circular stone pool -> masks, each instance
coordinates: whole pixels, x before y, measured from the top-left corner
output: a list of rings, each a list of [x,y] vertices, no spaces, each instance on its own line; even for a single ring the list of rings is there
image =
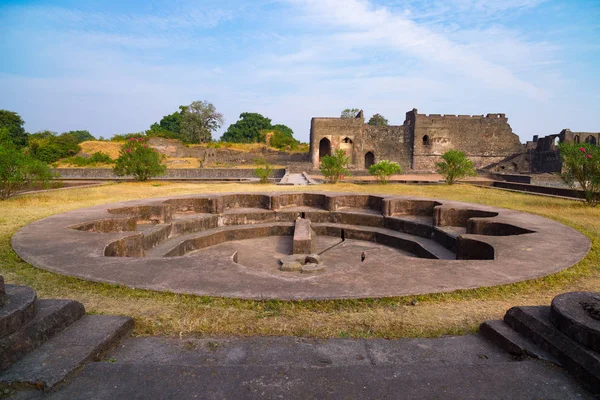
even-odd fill
[[[326,299],[384,297],[443,292],[523,281],[560,271],[578,262],[590,249],[590,240],[574,229],[540,216],[504,209],[452,201],[392,195],[309,193],[243,193],[202,194],[124,202],[71,211],[31,223],[12,236],[12,245],[19,256],[34,266],[62,274],[99,282],[116,283],[136,288],[202,295],[256,299]]]

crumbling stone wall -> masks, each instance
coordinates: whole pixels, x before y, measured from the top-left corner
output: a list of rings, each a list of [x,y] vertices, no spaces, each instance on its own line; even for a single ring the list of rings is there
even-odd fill
[[[216,148],[208,148],[196,146],[188,147],[177,139],[151,138],[149,141],[149,145],[165,156],[169,157],[186,158],[184,157],[198,158],[206,163],[216,163],[242,165],[253,165],[256,158],[264,158],[268,163],[279,165],[285,165],[291,163],[300,163],[309,161],[309,154],[303,153],[290,153],[282,151],[274,150],[265,146],[261,148],[251,151],[238,151],[224,147]]]
[[[524,149],[517,135],[513,133],[505,114],[490,114],[486,116],[418,114],[417,109],[406,112],[406,118],[403,125],[382,127],[365,124],[362,111],[353,119],[329,118],[313,118],[311,122],[311,158],[314,168],[318,168],[321,156],[327,153],[324,149],[323,140],[327,141],[331,150],[346,148],[351,140],[352,169],[365,169],[370,162],[386,159],[400,163],[405,170],[433,170],[441,155],[451,149],[457,149],[465,152],[478,168],[499,162],[516,154],[523,153]],[[369,153],[374,156],[369,159]]]
[[[445,152],[451,149],[463,151],[473,162],[478,169],[501,161],[510,156],[523,152],[523,147],[517,135],[513,133],[505,114],[471,115],[458,115],[418,114],[416,109],[409,112],[414,114],[414,125],[412,125],[414,141],[414,170],[434,170],[435,166]]]
[[[531,161],[531,172],[538,173],[560,173],[562,170],[562,161],[557,143],[571,143],[569,144],[588,143],[600,145],[600,132],[573,132],[569,129],[564,129],[558,134],[554,134],[543,137],[534,136],[533,142],[527,142],[528,153]]]

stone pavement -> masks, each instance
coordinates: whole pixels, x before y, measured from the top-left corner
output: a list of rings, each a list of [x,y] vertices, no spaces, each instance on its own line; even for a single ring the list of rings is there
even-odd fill
[[[16,399],[242,399],[467,399],[594,399],[560,368],[546,361],[530,359],[519,361],[479,335],[433,339],[368,340],[338,339],[319,340],[289,337],[266,337],[203,339],[173,339],[152,337],[127,339],[101,362],[90,363],[67,385],[57,392],[46,394],[30,391],[17,393]]]

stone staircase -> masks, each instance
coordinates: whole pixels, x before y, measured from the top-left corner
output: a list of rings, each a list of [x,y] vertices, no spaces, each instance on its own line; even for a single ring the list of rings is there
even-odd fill
[[[0,388],[13,388],[34,387],[40,390],[49,391],[68,379],[88,361],[97,360],[133,329],[133,321],[130,317],[94,315],[85,315],[85,309],[81,303],[71,300],[38,299],[34,290],[25,286],[6,285],[0,275]]]
[[[538,358],[551,362],[564,368],[595,395],[600,395],[600,293],[586,292],[563,293],[553,299],[551,306],[533,306],[513,307],[506,313],[504,320],[486,321],[480,327],[481,334],[518,358]]]
[[[306,172],[294,173],[286,172],[283,178],[279,181],[278,185],[289,185],[294,186],[319,184],[315,180],[310,177]]]

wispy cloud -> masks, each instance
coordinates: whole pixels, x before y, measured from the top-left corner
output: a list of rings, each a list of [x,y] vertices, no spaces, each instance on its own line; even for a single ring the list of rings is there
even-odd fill
[[[24,116],[29,130],[86,128],[99,135],[144,129],[180,105],[196,100],[211,100],[231,124],[242,111],[262,112],[275,121],[290,125],[301,139],[307,140],[311,116],[336,116],[345,107],[364,107],[367,114],[381,112],[394,123],[402,123],[405,112],[413,107],[432,113],[466,113],[507,112],[516,131],[528,138],[533,134],[562,129],[574,122],[591,125],[590,106],[600,91],[600,82],[590,73],[599,57],[598,40],[594,40],[594,17],[589,17],[587,38],[577,24],[562,20],[560,24],[540,23],[531,18],[554,18],[556,8],[566,7],[562,0],[260,0],[249,2],[238,0],[205,0],[201,7],[193,1],[153,2],[144,7],[110,6],[81,0],[77,7],[46,6],[0,6],[0,49],[11,55],[0,68],[0,91],[12,96],[0,96],[0,108],[16,109]],[[600,9],[584,10],[590,15],[600,15]]]

